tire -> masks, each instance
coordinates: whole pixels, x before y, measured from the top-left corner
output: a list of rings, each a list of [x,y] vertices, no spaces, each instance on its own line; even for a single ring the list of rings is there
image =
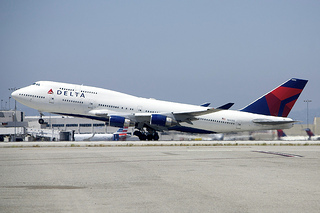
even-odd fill
[[[136,131],[132,134],[134,135],[138,137],[139,137],[140,140],[146,140],[147,138],[147,136],[139,131]]]
[[[157,141],[159,140],[159,136],[157,132],[155,133],[154,134],[153,138],[156,142]]]
[[[43,120],[42,118],[38,120],[39,124],[44,124],[44,118]]]

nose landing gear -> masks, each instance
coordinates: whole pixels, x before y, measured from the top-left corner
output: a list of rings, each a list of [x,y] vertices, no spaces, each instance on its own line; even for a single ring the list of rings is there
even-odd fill
[[[42,119],[43,114],[40,112],[40,119],[38,121],[39,124],[44,124],[44,119]]]

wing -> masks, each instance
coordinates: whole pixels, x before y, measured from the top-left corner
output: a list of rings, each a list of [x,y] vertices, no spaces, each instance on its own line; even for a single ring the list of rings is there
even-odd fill
[[[213,113],[221,110],[222,109],[206,108],[196,111],[190,111],[159,113],[151,114],[153,113],[138,113],[126,114],[108,110],[93,110],[89,111],[90,114],[99,118],[103,118],[109,120],[109,125],[117,127],[122,127],[134,125],[140,129],[146,126],[153,129],[162,131],[170,127],[178,125],[182,122],[186,122],[192,124],[192,120],[197,120],[197,116]]]
[[[178,123],[183,122],[191,123],[192,120],[197,120],[196,116],[199,116],[208,114],[213,113],[219,111],[220,111],[220,109],[208,108],[204,109],[206,110],[195,111],[183,112],[172,112],[173,115],[175,119]]]

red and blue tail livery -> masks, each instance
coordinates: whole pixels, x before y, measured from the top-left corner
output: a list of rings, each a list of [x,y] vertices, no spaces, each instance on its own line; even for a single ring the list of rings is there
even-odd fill
[[[310,139],[312,136],[315,136],[313,132],[312,132],[310,128],[305,129],[306,132]]]
[[[241,111],[265,115],[268,115],[282,117],[287,117],[292,108],[297,100],[308,81],[308,80],[292,78],[281,85],[275,89],[258,99],[241,110]]]
[[[282,129],[278,129],[277,131],[278,139],[280,139],[282,137],[287,137],[287,136]]]
[[[113,140],[116,141],[120,141],[118,140],[125,141],[127,137],[127,135],[128,127],[125,127],[118,129],[119,130],[115,133],[114,133],[113,137],[114,135]]]

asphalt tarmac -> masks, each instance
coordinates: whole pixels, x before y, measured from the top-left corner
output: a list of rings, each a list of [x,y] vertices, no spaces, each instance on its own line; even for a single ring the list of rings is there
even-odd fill
[[[174,146],[99,146],[93,147],[89,146],[25,147],[21,146],[1,146],[0,151],[0,212],[319,212],[320,206],[320,146],[244,146],[196,146],[192,145]]]

